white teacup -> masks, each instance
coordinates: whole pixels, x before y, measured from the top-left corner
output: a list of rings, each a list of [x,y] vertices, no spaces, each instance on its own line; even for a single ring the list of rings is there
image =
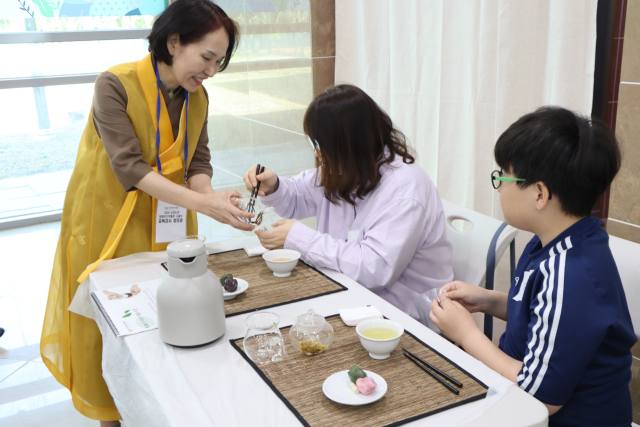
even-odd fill
[[[293,250],[283,249],[279,249],[266,252],[262,256],[268,266],[276,277],[286,277],[290,276],[291,272],[295,267],[301,255],[299,252]]]
[[[405,329],[397,322],[385,319],[370,319],[359,323],[356,327],[356,331],[363,347],[368,351],[371,358],[378,359],[385,359],[389,357],[391,352],[396,348]],[[361,334],[368,329],[380,327],[391,329],[396,332],[397,336],[389,339],[375,339],[366,337]]]

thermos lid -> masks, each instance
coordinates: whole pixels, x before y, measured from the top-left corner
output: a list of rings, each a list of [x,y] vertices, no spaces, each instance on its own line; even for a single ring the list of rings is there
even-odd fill
[[[194,239],[183,239],[170,243],[167,248],[167,254],[169,257],[180,258],[186,258],[195,257],[201,255],[206,254],[204,242]]]

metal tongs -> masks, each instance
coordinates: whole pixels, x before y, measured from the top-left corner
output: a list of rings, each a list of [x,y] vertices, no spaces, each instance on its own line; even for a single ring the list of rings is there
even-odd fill
[[[262,181],[258,181],[257,186],[253,187],[249,202],[246,211],[250,213],[255,213],[255,204],[258,194],[261,182]],[[256,175],[258,175],[264,172],[265,168],[265,167],[258,164],[256,168]]]

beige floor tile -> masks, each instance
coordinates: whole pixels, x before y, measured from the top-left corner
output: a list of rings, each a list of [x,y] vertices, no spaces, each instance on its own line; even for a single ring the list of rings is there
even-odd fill
[[[0,297],[6,296],[10,293],[28,284],[49,285],[54,256],[60,230],[60,222],[55,222],[8,230],[0,231]]]
[[[74,409],[69,391],[57,382],[42,363],[28,362],[0,383],[0,424],[4,427],[41,426],[98,427],[99,422],[84,417]]]
[[[22,360],[26,361],[30,360],[39,353],[39,345],[46,304],[46,301],[28,300],[4,297],[0,299],[0,324],[5,329],[5,333],[0,340],[0,359],[5,359]]]
[[[30,362],[33,362],[44,363],[42,359],[40,354],[38,354],[38,355],[31,359]]]
[[[25,364],[28,363],[25,361],[14,360],[8,359],[0,359],[0,382],[1,382]]]
[[[49,276],[43,277],[33,283],[26,284],[6,295],[6,297],[10,298],[25,299],[41,301],[47,301],[49,290],[50,285]]]

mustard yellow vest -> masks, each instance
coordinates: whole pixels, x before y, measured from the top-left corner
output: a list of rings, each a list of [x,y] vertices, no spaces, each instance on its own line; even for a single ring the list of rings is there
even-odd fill
[[[87,417],[106,421],[120,419],[101,374],[101,335],[94,322],[69,312],[67,308],[74,296],[78,286],[78,279],[84,279],[90,271],[87,267],[91,264],[97,265],[101,259],[117,258],[139,252],[165,250],[167,244],[154,244],[154,200],[142,191],[125,192],[111,168],[108,156],[96,131],[91,113],[80,142],[76,162],[65,197],[60,235],[53,267],[50,289],[41,342],[42,359],[57,380],[71,391],[75,407]],[[140,61],[119,65],[109,69],[123,84],[128,96],[127,112],[137,135],[144,158],[156,171],[156,115],[157,89],[153,65],[150,55]],[[183,107],[178,138],[174,143],[173,132],[164,99],[161,99],[160,147],[163,176],[179,185],[184,185],[184,160],[185,112]],[[206,118],[207,102],[203,89],[199,89],[189,95],[188,118],[188,166],[192,158]],[[197,234],[196,212],[187,211],[187,234]]]

